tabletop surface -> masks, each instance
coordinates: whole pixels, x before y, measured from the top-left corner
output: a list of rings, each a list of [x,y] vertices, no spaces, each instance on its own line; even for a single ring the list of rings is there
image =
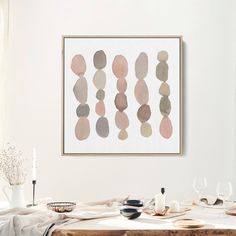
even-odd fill
[[[209,229],[210,230],[216,230],[218,229],[233,232],[235,233],[226,235],[236,235],[236,216],[232,216],[226,215],[222,209],[214,209],[199,207],[195,207],[190,211],[186,212],[186,214],[178,217],[167,219],[158,219],[153,216],[150,216],[143,214],[138,218],[134,220],[129,220],[120,215],[116,217],[99,219],[87,220],[82,221],[62,227],[62,228],[57,230],[57,232],[64,232],[66,236],[66,231],[74,232],[78,231],[82,232],[87,231],[93,232],[112,231],[121,231],[125,230],[132,231],[145,231],[147,230],[151,232],[158,230],[159,231],[165,231],[172,230],[177,231],[182,229],[174,227],[173,223],[176,219],[185,218],[189,218],[200,219],[205,222],[205,226],[201,229],[205,232]],[[83,234],[80,235],[92,235],[94,234]],[[79,235],[81,234],[67,234],[70,235]],[[59,233],[54,235],[60,235]],[[98,234],[101,235],[106,235],[104,234]],[[208,235],[204,234],[202,235]]]
[[[186,212],[186,214],[181,216],[167,219],[161,219],[143,214],[138,218],[134,220],[129,220],[121,216],[117,216],[113,217],[79,221],[75,223],[66,225],[54,231],[53,236],[122,236],[141,236],[145,235],[154,236],[158,234],[160,236],[197,236],[209,236],[215,235],[220,236],[224,235],[231,236],[236,236],[236,216],[230,216],[225,214],[223,209],[214,209],[202,207],[198,207],[194,206],[191,210]],[[184,218],[201,219],[205,222],[204,228],[187,230],[175,227],[173,223],[175,220]],[[6,202],[1,202],[0,207],[5,208],[6,206]]]

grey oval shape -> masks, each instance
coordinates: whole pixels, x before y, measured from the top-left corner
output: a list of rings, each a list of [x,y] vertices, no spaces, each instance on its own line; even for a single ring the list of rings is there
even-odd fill
[[[84,104],[84,105],[81,104],[77,107],[76,112],[77,116],[80,117],[88,117],[89,113],[90,113],[90,109],[88,104]]]
[[[168,97],[169,96],[165,96],[161,98],[160,103],[160,111],[163,116],[168,116],[170,114],[171,110],[171,103]]]
[[[97,99],[102,101],[103,99],[104,101],[105,95],[105,91],[101,89],[99,89],[96,94],[96,97]]]
[[[96,125],[96,131],[99,136],[105,138],[109,135],[109,125],[108,121],[106,117],[101,117],[97,120]]]
[[[103,69],[106,65],[106,55],[103,50],[98,50],[100,51],[97,51],[94,55],[93,59],[94,65],[96,69]]]

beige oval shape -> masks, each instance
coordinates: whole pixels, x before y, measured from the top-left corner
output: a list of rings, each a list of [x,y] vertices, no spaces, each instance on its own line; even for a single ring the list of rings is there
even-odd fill
[[[159,90],[159,94],[163,96],[169,96],[170,94],[170,89],[169,85],[165,82],[163,82],[160,87]]]
[[[116,95],[115,99],[114,103],[115,101],[115,105],[117,109],[121,112],[127,108],[128,106],[127,100],[127,96],[123,93],[120,93]]]
[[[84,75],[86,71],[86,63],[83,56],[80,54],[76,55],[72,58],[71,64],[71,68],[72,70],[76,75],[80,76],[80,77]]]
[[[106,75],[104,71],[102,70],[97,70],[94,75],[93,80],[93,82],[95,86],[98,90],[100,89],[104,89],[106,84]]]
[[[127,87],[127,81],[123,78],[121,78],[117,80],[117,89],[120,93],[124,93],[126,91]]]
[[[82,78],[78,79],[73,88],[73,91],[76,98],[81,104],[85,104],[87,101],[87,92],[88,94],[87,82],[85,78],[84,77],[80,77]]]
[[[142,123],[140,128],[140,132],[142,136],[146,137],[150,137],[152,134],[152,129],[150,124],[146,122],[144,123]]]
[[[140,79],[136,84],[134,94],[135,92],[135,97],[137,101],[140,105],[145,104],[147,104],[149,99],[149,93],[148,88],[144,80],[142,79]]]
[[[128,63],[125,57],[121,55],[116,55],[113,61],[112,68],[112,70],[114,74],[117,78],[125,78],[128,72]]]
[[[99,136],[105,138],[109,135],[109,125],[108,121],[106,117],[101,117],[97,120],[96,125],[96,131]]]
[[[101,99],[96,105],[95,110],[97,114],[97,115],[102,116],[106,115],[105,114],[105,105],[103,101]]]
[[[141,53],[140,54],[136,60],[135,65],[135,74],[138,79],[142,79],[146,77],[148,70],[148,57],[146,53],[143,52]]]
[[[156,68],[156,77],[160,80],[164,82],[168,80],[168,64],[166,62],[162,61],[159,63],[158,64]]]
[[[172,135],[173,130],[171,120],[170,121],[169,117],[163,117],[161,122],[160,125],[159,129],[160,133],[161,134],[163,138],[169,139]]]
[[[82,140],[87,139],[90,133],[90,127],[89,120],[85,117],[80,117],[75,127],[75,135],[78,140]]]
[[[118,135],[118,137],[120,140],[124,140],[128,138],[128,134],[126,130],[121,130]]]
[[[122,130],[126,129],[129,125],[129,120],[127,114],[123,112],[118,112],[120,111],[116,112],[115,118],[115,122],[117,127]]]
[[[157,59],[160,61],[167,61],[168,59],[168,52],[163,50],[164,51],[160,51],[157,56]]]

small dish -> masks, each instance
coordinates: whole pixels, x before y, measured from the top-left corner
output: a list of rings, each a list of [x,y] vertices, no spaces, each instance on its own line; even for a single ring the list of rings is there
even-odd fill
[[[74,210],[76,206],[76,203],[72,202],[50,202],[52,203],[48,203],[47,206],[48,209],[59,213],[70,212]]]
[[[142,211],[140,209],[130,208],[124,208],[120,209],[121,216],[122,215],[127,218],[130,219],[135,219],[139,217],[141,215]]]
[[[139,207],[143,207],[143,202],[140,200],[127,200],[123,202],[123,205],[128,206]]]
[[[236,206],[234,207],[228,208],[225,212],[227,215],[236,216]]]
[[[173,222],[176,227],[185,228],[200,228],[204,226],[205,222],[201,220],[197,219],[193,219],[187,218],[185,219],[179,219]]]

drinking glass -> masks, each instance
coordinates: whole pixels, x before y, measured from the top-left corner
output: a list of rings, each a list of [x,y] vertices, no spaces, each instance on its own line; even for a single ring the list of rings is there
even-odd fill
[[[193,181],[193,188],[198,195],[199,200],[202,196],[202,192],[203,193],[207,186],[207,181],[205,177],[195,177]]]
[[[216,189],[217,197],[222,200],[224,204],[226,200],[230,200],[229,199],[232,194],[233,190],[232,191],[232,186],[231,182],[218,182],[217,185]]]

